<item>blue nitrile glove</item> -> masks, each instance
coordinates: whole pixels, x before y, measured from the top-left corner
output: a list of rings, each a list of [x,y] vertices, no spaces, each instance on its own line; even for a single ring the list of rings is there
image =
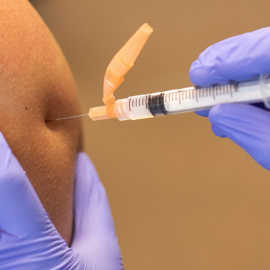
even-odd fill
[[[0,132],[0,270],[14,270],[18,269],[23,270],[71,270],[75,269],[90,270],[118,270],[123,269],[122,265],[121,256],[105,191],[99,180],[95,170],[85,153],[79,153],[77,158],[76,169],[74,208],[74,236],[71,248],[69,248],[64,240],[60,236],[51,222],[36,193],[19,163],[12,153],[2,134]]]
[[[208,86],[214,84],[223,83],[232,80],[238,82],[244,81],[259,75],[260,74],[270,74],[270,27],[230,38],[215,44],[206,49],[192,65],[189,72],[190,78],[193,83],[198,86]],[[244,149],[261,165],[270,171],[270,116],[268,112],[260,108],[245,104],[221,104],[213,107],[210,111],[205,111],[198,113],[203,116],[208,116],[209,112],[209,119],[212,124],[212,128],[215,134],[222,137],[228,137]]]

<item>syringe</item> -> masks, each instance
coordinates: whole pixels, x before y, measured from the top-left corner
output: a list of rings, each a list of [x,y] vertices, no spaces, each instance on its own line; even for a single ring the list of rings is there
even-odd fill
[[[124,80],[124,76],[134,64],[137,57],[153,30],[149,25],[145,23],[137,31],[120,50],[113,58],[108,67],[104,76],[103,93],[103,101],[106,106],[95,107],[90,109],[89,114],[53,119],[56,120],[63,120],[77,117],[88,116],[93,120],[99,120],[112,118],[116,118],[120,120],[134,120],[154,117],[154,116],[174,114],[185,112],[196,111],[208,109],[217,104],[241,102],[248,103],[264,102],[266,107],[270,108],[270,75],[261,75],[256,79],[239,83],[233,83],[226,85],[218,85],[202,88],[191,87],[149,94],[133,96],[123,99],[115,100],[114,92]]]
[[[133,120],[149,118],[156,116],[175,114],[186,112],[196,111],[208,109],[218,104],[227,103],[237,103],[241,102],[246,103],[250,103],[265,102],[266,107],[270,108],[270,75],[261,75],[258,79],[248,81],[240,83],[233,83],[225,85],[220,85],[204,88],[189,87],[185,88],[149,94],[132,96],[128,97],[128,98],[116,100],[114,108],[115,115],[118,120]],[[93,120],[108,119],[106,112],[106,106],[90,108],[89,117]]]

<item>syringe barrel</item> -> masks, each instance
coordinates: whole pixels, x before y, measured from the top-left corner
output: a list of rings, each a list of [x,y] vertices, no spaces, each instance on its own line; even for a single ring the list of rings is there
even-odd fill
[[[117,100],[115,106],[115,111],[116,115],[119,120],[132,120],[148,118],[156,116],[203,110],[208,109],[217,104],[226,103],[254,103],[264,101],[265,105],[270,108],[270,75],[261,75],[259,79],[240,83],[234,83],[226,85],[219,85],[203,88],[199,88],[191,87],[144,95],[132,96],[125,99]]]
[[[149,110],[148,105],[148,95],[137,95],[139,96],[134,96],[124,99],[122,99],[116,100],[115,106],[115,110],[116,116],[120,121],[127,120],[133,120],[149,118],[154,117]]]

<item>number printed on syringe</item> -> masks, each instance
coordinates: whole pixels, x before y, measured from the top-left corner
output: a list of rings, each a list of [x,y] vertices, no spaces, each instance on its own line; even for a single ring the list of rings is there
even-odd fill
[[[205,108],[211,107],[216,104],[221,103],[232,102],[233,99],[238,90],[238,84],[231,84],[229,85],[219,86],[215,86],[207,88],[196,89],[195,87],[191,87],[183,89],[164,92],[165,96],[164,105],[168,113],[178,113],[181,111],[185,112],[188,111],[193,111],[201,109],[202,107]]]

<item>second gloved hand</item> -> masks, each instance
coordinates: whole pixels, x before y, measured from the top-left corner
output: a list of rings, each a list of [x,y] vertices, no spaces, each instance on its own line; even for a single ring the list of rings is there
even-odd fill
[[[5,270],[84,270],[123,270],[122,261],[112,218],[105,190],[99,180],[95,170],[85,153],[78,153],[76,167],[75,192],[74,197],[74,235],[71,249],[61,237],[50,220],[28,178],[6,142],[2,134],[0,132],[0,269]]]

